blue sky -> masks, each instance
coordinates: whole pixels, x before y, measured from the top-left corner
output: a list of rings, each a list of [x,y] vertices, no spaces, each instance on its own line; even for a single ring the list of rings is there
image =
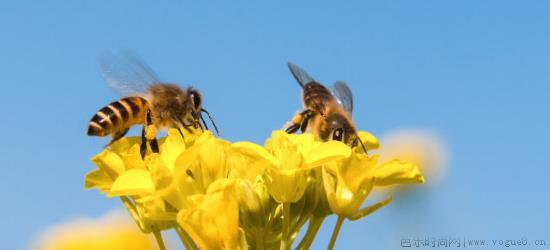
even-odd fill
[[[83,176],[94,167],[89,160],[108,140],[84,136],[88,120],[101,106],[117,98],[100,77],[96,59],[99,52],[111,49],[130,49],[143,57],[164,80],[197,87],[203,92],[206,106],[214,115],[224,138],[232,141],[247,140],[261,143],[300,107],[299,88],[285,67],[288,60],[300,65],[321,82],[347,81],[355,95],[354,117],[359,128],[378,134],[399,127],[417,127],[430,129],[442,135],[449,146],[451,158],[446,179],[434,189],[422,188],[413,198],[406,197],[365,220],[344,224],[337,247],[359,249],[368,244],[371,249],[399,249],[401,236],[468,237],[486,239],[542,238],[549,242],[550,204],[548,198],[550,166],[546,157],[550,148],[550,70],[550,3],[539,1],[403,1],[336,3],[332,1],[274,1],[270,3],[246,1],[217,1],[207,4],[194,1],[5,1],[0,4],[0,73],[2,114],[0,154],[3,160],[0,194],[4,199],[0,211],[4,218],[1,233],[5,249],[21,249],[42,228],[71,216],[83,215],[96,216],[119,205],[118,201],[106,199],[97,192],[83,190]],[[317,247],[325,247],[334,221],[333,217],[323,229]]]

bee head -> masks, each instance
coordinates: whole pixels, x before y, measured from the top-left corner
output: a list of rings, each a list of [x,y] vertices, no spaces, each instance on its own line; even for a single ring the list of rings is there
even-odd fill
[[[326,119],[329,126],[328,132],[329,130],[328,139],[333,140],[340,141],[351,146],[355,146],[353,145],[356,140],[356,131],[352,123],[349,118],[343,115],[338,113],[333,113],[335,114],[329,115]]]
[[[199,92],[193,88],[189,88],[187,91],[188,99],[187,97],[189,108],[194,119],[199,119],[200,114],[202,107],[202,98]]]

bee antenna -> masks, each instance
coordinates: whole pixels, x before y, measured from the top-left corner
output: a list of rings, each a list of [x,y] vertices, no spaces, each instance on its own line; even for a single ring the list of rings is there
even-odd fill
[[[216,132],[219,137],[220,135],[219,131],[212,117],[208,111],[206,109],[202,108],[201,107],[201,112],[202,112],[206,113],[210,120],[212,124],[213,125]],[[202,116],[201,117],[202,119]]]
[[[368,155],[366,148],[362,141],[358,136],[356,140],[358,140],[362,147],[366,155],[367,154]]]
[[[181,132],[181,127],[178,127],[177,129],[182,138],[183,139],[184,139],[184,135],[182,131]],[[179,119],[179,120],[181,124],[181,126],[185,127],[184,126],[184,124],[185,124],[183,120],[184,119]]]
[[[183,139],[184,139],[184,135],[182,131],[181,132],[181,128],[177,128],[178,131],[182,138]]]
[[[204,124],[204,128],[207,130],[209,130],[209,129],[201,113],[200,118],[201,119],[203,126]]]

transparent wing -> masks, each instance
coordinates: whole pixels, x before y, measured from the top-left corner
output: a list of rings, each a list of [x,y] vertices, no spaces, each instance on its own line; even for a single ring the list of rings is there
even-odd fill
[[[306,84],[314,81],[314,79],[306,72],[301,68],[295,64],[288,62],[288,66],[291,72],[294,77],[302,87]]]
[[[144,93],[150,85],[161,82],[153,70],[142,61],[139,57],[132,53],[128,52],[113,53],[111,52],[104,52],[99,55],[99,67],[102,75],[110,88],[123,95],[126,96]]]
[[[351,90],[347,84],[343,81],[338,81],[334,83],[334,84],[331,88],[333,95],[337,101],[345,110],[351,114],[352,114],[353,108],[353,98]]]

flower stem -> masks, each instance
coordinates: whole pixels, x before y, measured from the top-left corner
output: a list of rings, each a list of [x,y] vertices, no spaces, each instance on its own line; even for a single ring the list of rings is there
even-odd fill
[[[134,204],[130,200],[127,196],[121,196],[120,198],[134,220],[140,229],[141,230],[145,232],[147,232],[145,228],[140,219],[139,213],[138,212]]]
[[[154,229],[153,232],[154,235],[160,250],[166,250],[166,248],[163,240],[162,237],[160,230],[156,229]]]
[[[294,225],[291,225],[291,227],[290,234],[291,232],[290,239],[291,245],[292,245],[298,235],[300,230],[304,224],[308,221],[309,216],[298,216],[300,217],[296,223],[295,221]]]
[[[342,216],[338,216],[338,219],[334,228],[331,239],[329,245],[327,249],[331,249],[330,250],[334,249],[335,243],[342,225],[344,221],[344,217]]]
[[[260,250],[264,250],[265,248],[264,243],[265,239],[264,234],[265,236],[265,231],[262,227],[262,229],[259,229],[256,235],[256,249]]]
[[[185,249],[192,250],[196,250],[198,249],[194,242],[184,229],[180,226],[178,224],[175,228],[176,231],[185,248]]]
[[[302,240],[297,247],[297,249],[310,249],[311,245],[321,226],[325,218],[326,217],[318,217],[312,216],[309,222],[308,228]]]
[[[280,248],[282,250],[286,250],[290,249],[289,233],[290,227],[290,207],[291,203],[287,202],[286,202],[282,204],[283,212],[283,221],[282,236]]]

